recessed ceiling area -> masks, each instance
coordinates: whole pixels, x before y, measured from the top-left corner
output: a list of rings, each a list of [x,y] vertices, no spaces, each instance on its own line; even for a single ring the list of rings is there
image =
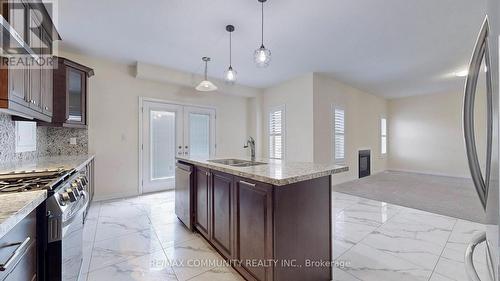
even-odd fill
[[[229,64],[229,43],[225,26],[232,23],[236,29],[233,35],[233,66],[238,73],[238,84],[262,88],[272,86],[308,72],[320,72],[365,91],[389,98],[461,90],[465,78],[458,78],[452,74],[466,68],[478,32],[482,23],[485,7],[484,1],[456,0],[423,1],[419,0],[360,0],[356,1],[324,0],[303,1],[293,0],[268,0],[265,5],[265,43],[272,53],[271,65],[265,69],[257,68],[253,60],[253,53],[260,45],[260,3],[256,0],[163,0],[135,1],[65,0],[59,2],[59,29],[63,40],[62,49],[132,63],[138,61],[194,73],[202,74],[204,67],[200,57],[207,56],[213,58],[209,68],[209,76],[221,79]]]

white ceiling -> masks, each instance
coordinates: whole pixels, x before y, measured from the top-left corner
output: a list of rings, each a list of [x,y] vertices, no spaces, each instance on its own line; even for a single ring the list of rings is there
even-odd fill
[[[479,0],[268,0],[265,10],[265,45],[272,50],[272,63],[267,69],[258,69],[253,62],[253,51],[260,45],[260,4],[255,0],[60,0],[59,5],[59,29],[64,41],[62,48],[130,63],[139,61],[195,73],[203,73],[202,56],[210,56],[214,60],[209,66],[209,76],[221,77],[228,64],[228,36],[224,26],[232,23],[236,28],[233,37],[233,66],[238,72],[238,82],[244,85],[259,87],[268,87],[308,72],[318,72],[330,74],[337,79],[369,92],[386,97],[396,97],[456,90],[461,89],[464,81],[449,74],[466,67],[482,20],[485,3]]]

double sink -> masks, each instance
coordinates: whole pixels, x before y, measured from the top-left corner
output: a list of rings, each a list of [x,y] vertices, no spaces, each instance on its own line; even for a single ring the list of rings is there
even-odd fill
[[[215,160],[208,160],[208,162],[236,167],[249,167],[262,165],[266,165],[267,163],[253,161],[237,159],[219,159]]]

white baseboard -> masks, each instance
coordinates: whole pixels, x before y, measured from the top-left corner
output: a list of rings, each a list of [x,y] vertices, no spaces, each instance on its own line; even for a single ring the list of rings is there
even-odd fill
[[[399,169],[395,169],[391,168],[386,170],[388,172],[402,172],[411,173],[428,175],[439,176],[450,177],[468,179],[466,178],[470,178],[469,176],[459,175],[446,173],[442,173],[430,171],[415,170]]]
[[[355,174],[349,175],[345,175],[344,177],[343,173],[336,174],[332,175],[332,185],[336,185],[348,182],[359,179],[358,176],[357,171]],[[379,170],[377,171],[373,171],[371,172],[371,176],[388,171],[386,170]]]
[[[134,192],[124,193],[116,194],[94,195],[94,197],[93,201],[97,202],[104,201],[112,200],[129,198],[138,196],[140,194],[136,191]]]

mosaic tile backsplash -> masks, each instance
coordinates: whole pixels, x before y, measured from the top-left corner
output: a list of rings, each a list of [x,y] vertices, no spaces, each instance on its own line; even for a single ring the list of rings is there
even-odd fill
[[[15,123],[11,120],[11,116],[6,114],[0,113],[0,163],[4,162],[28,160],[39,157],[65,155],[73,155],[88,154],[88,131],[85,129],[63,128],[41,127],[37,127],[37,150],[33,152],[15,153]],[[70,145],[70,138],[77,138],[77,145]]]

